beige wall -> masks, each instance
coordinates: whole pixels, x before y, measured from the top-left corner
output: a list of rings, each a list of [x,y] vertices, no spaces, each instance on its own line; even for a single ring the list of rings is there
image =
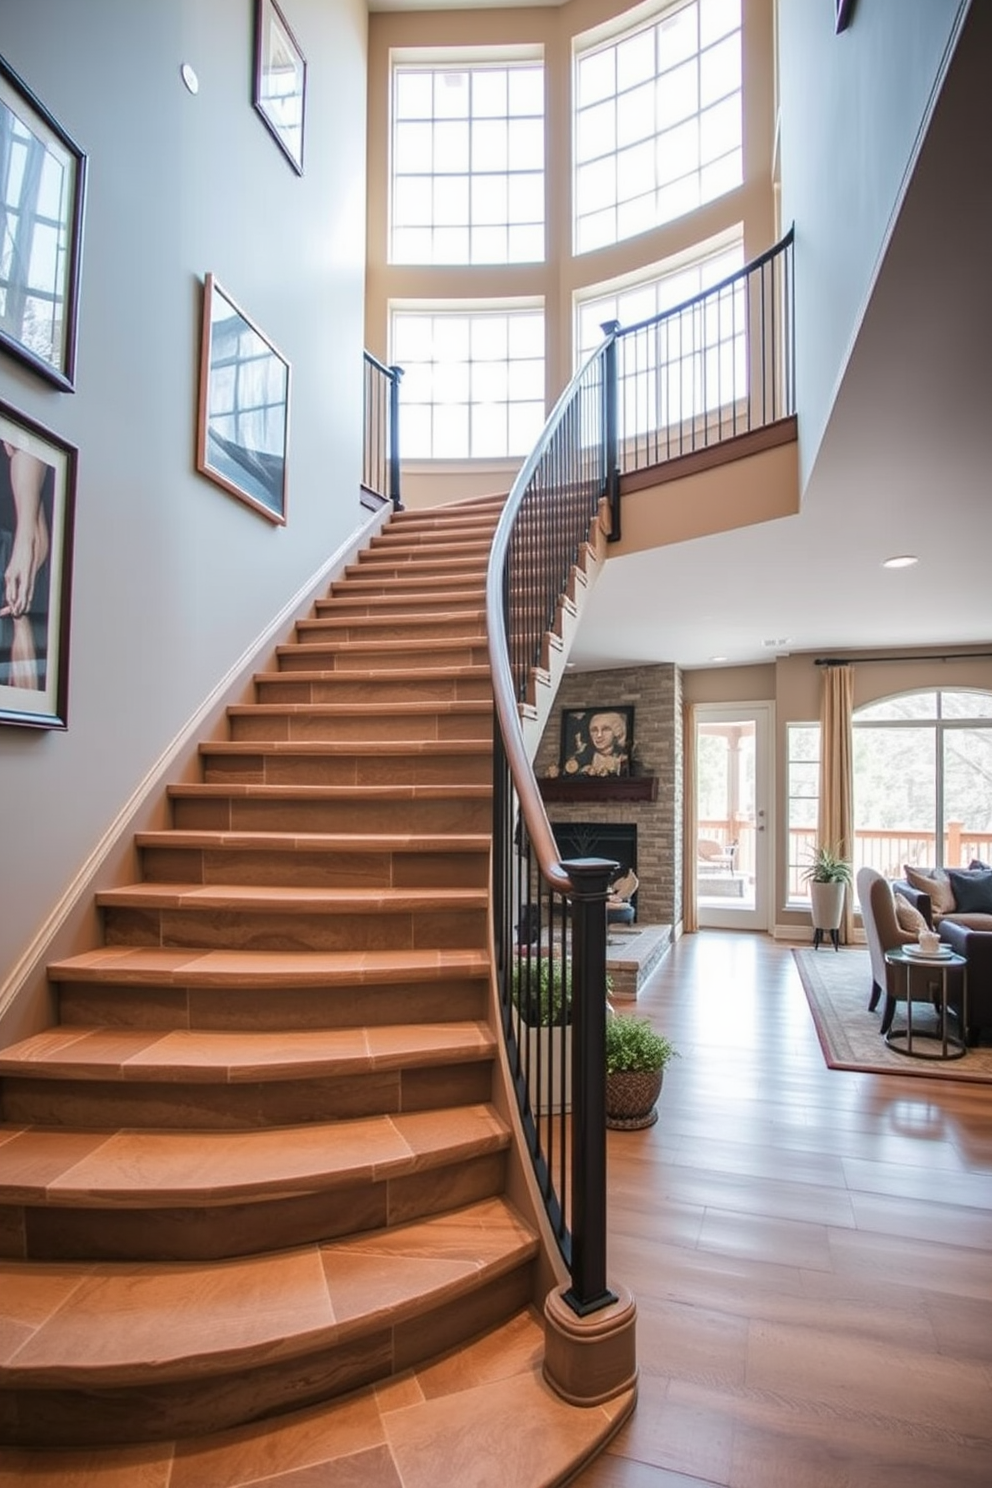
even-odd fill
[[[292,0],[292,25],[309,62],[305,174],[295,174],[251,105],[254,4],[242,0],[1,0],[0,51],[89,156],[89,182],[82,260],[76,392],[63,394],[0,353],[0,399],[79,447],[71,624],[68,729],[63,734],[0,726],[3,857],[0,920],[0,1011],[46,948],[49,921],[76,895],[91,857],[212,693],[360,523],[365,190],[366,12],[363,0]],[[194,461],[202,283],[209,270],[292,362],[287,526],[277,528],[196,471]],[[183,61],[200,76],[196,97],[181,84]]]
[[[773,0],[745,0],[743,50],[745,106],[744,129],[745,182],[741,189],[666,226],[610,248],[576,257],[571,253],[571,38],[616,17],[651,12],[609,0],[572,0],[561,7],[373,14],[369,18],[368,254],[365,335],[369,349],[387,359],[389,299],[460,299],[534,296],[544,301],[546,321],[546,391],[549,410],[572,374],[573,293],[674,256],[741,221],[746,261],[756,256],[775,242],[775,208],[771,177],[773,142]],[[470,267],[406,267],[387,263],[389,62],[390,48],[526,44],[543,46],[546,71],[546,262],[534,265]],[[411,505],[462,495],[478,490],[471,474],[460,491],[457,472],[445,469],[436,489],[429,470],[419,469],[403,475]],[[490,484],[486,489],[507,489],[513,478],[510,466],[505,483]]]

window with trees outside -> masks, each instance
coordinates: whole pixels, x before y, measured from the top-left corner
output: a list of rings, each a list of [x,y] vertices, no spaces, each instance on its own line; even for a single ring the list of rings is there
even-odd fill
[[[544,71],[540,58],[528,60],[442,65],[396,61],[392,71],[390,261],[397,264],[505,264],[544,261]]]
[[[887,877],[900,877],[905,863],[921,867],[967,867],[972,860],[992,861],[992,693],[962,690],[929,690],[896,696],[858,709],[853,718],[854,830],[854,870],[868,864]],[[789,898],[803,902],[809,890],[801,884],[801,873],[817,840],[819,724],[792,724],[788,730],[789,851]]]
[[[421,306],[414,308],[394,308],[391,317],[391,360],[404,370],[400,408],[400,443],[405,459],[493,459],[522,456],[533,447],[545,421],[545,356],[543,308],[530,307],[499,309],[476,307],[460,309]]]
[[[693,0],[668,7],[656,20],[601,43],[575,49],[574,162],[574,250],[579,255],[664,225],[740,186],[743,180],[742,124],[741,0]]]

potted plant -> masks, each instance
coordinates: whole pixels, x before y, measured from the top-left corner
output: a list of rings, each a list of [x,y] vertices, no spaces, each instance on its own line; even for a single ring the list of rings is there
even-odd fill
[[[571,1062],[571,962],[546,956],[524,953],[514,959],[511,971],[511,995],[519,1017],[518,1036],[528,1075],[530,1103],[534,1112],[570,1108]]]
[[[845,890],[852,884],[852,866],[836,848],[821,845],[815,851],[802,876],[804,882],[809,885],[815,938],[815,944],[819,944],[820,932],[830,931],[836,948],[837,934],[843,915]]]
[[[609,1128],[630,1130],[651,1126],[658,1118],[656,1103],[662,1087],[665,1067],[679,1054],[670,1041],[656,1031],[645,1018],[611,1012],[606,1022],[606,1123]]]

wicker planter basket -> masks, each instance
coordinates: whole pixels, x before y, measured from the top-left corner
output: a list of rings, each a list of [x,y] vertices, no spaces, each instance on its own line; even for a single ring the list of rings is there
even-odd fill
[[[662,1089],[664,1070],[650,1071],[620,1071],[606,1075],[606,1124],[608,1128],[630,1130],[644,1128],[654,1124],[658,1118],[657,1101]]]

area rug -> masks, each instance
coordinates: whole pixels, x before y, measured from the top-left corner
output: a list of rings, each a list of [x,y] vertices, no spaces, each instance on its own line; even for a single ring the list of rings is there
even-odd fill
[[[970,1048],[962,1058],[945,1061],[917,1058],[896,1053],[888,1047],[879,1031],[884,996],[874,1012],[867,1011],[872,979],[868,951],[861,948],[835,950],[794,949],[793,953],[826,1062],[831,1068],[992,1084],[992,1048],[986,1044]],[[914,1030],[937,1026],[933,1009],[914,1002]],[[895,1026],[903,1024],[905,1009],[902,1003],[896,1009]]]

